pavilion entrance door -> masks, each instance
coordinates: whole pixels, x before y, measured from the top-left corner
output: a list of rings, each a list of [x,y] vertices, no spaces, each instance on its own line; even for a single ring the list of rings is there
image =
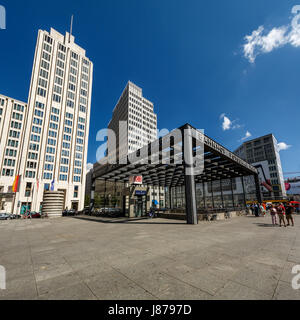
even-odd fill
[[[135,196],[135,205],[134,209],[135,217],[141,217],[146,216],[146,196]]]

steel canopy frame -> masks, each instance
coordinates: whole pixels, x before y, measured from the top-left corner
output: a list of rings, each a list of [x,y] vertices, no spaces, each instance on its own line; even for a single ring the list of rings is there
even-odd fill
[[[187,124],[177,129],[181,132],[181,141],[176,141],[172,135],[173,131],[170,134],[170,143],[168,147],[165,144],[164,136],[157,140],[127,156],[127,164],[102,164],[96,163],[94,167],[91,192],[91,203],[90,210],[94,210],[95,181],[99,179],[104,181],[121,182],[125,183],[129,181],[129,177],[133,175],[139,175],[143,176],[143,184],[150,186],[169,187],[185,186],[186,193],[185,196],[187,220],[187,224],[197,224],[196,187],[196,183],[202,183],[253,175],[255,179],[257,199],[261,203],[261,196],[257,169],[252,166],[189,124]],[[203,147],[203,171],[199,174],[195,173],[195,163],[190,159],[197,157],[197,148]],[[147,156],[132,163],[132,155],[139,157],[142,153]],[[157,146],[156,152],[153,153],[153,145]],[[154,164],[152,160],[156,160]]]

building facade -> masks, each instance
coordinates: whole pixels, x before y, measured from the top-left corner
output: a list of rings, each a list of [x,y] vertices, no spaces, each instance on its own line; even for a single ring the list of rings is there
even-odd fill
[[[107,129],[111,129],[116,135],[116,158],[118,159],[122,156],[124,156],[137,150],[153,141],[157,138],[157,116],[154,112],[154,107],[153,103],[143,97],[143,92],[141,88],[129,81],[124,90],[118,102],[113,111],[113,115]],[[122,121],[127,123],[127,131],[120,133],[120,122]],[[108,138],[108,149],[110,146],[110,141]]]
[[[20,175],[20,182],[19,189],[15,196],[14,213],[19,213],[24,207],[29,208],[33,211],[40,211],[43,201],[44,191],[64,191],[64,208],[83,209],[84,205],[87,156],[93,73],[93,64],[86,56],[86,52],[74,42],[74,36],[68,33],[63,35],[51,28],[50,32],[39,30],[35,52],[28,102],[28,109],[23,137],[21,154],[18,171],[13,175]]]
[[[2,95],[0,95],[0,164],[1,168],[0,185],[0,212],[3,213],[7,212],[9,213],[13,211],[14,202],[15,196],[12,191],[12,187],[16,176],[19,172],[20,164],[23,152],[23,145],[25,129],[28,111],[27,104]]]
[[[243,143],[235,152],[237,155],[251,164],[258,169],[261,182],[261,189],[263,198],[267,200],[268,198],[279,199],[287,196],[285,188],[283,173],[280,156],[278,149],[278,143],[276,139],[273,134],[269,134]]]
[[[108,132],[108,145],[107,158],[109,162],[113,161],[117,162],[128,155],[157,139],[157,116],[154,111],[154,104],[143,96],[143,90],[133,83],[129,81],[126,86],[113,111],[113,115],[108,127],[109,131],[113,132],[115,136],[111,136]],[[96,193],[106,201],[100,201],[101,206],[117,206],[121,209],[127,207],[126,214],[131,217],[145,215],[151,205],[156,204],[157,207],[165,207],[164,189],[157,187],[149,187],[143,184],[135,185],[127,184],[124,195],[122,190],[124,186],[116,185],[108,182],[104,185],[100,181],[96,186]],[[121,129],[120,124],[122,121],[125,126]]]

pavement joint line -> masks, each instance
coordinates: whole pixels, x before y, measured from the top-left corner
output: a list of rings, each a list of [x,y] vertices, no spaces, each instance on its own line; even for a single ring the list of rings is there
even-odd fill
[[[145,291],[152,296],[159,300],[162,300],[158,297],[157,297],[152,293],[148,290],[146,289],[135,281],[124,274],[119,270],[111,266],[110,266],[111,268],[120,274],[124,277],[126,278],[137,285],[139,287]]]
[[[32,247],[28,240],[28,232],[26,232],[26,236],[28,244],[30,249],[30,253],[31,265],[33,274],[35,281],[36,296],[38,297],[39,295],[37,284],[36,277],[34,270],[34,266],[32,256]]]
[[[245,287],[249,289],[258,293],[258,294],[262,294],[268,296],[272,296],[264,292],[259,290],[256,288],[251,287],[247,285],[241,283],[235,280],[231,280],[233,279],[230,280],[225,284],[224,288],[226,285],[227,284],[231,282],[239,285],[243,287]]]
[[[296,232],[295,237],[293,241],[293,243],[290,248],[289,253],[286,259],[285,264],[281,272],[281,274],[277,283],[276,288],[275,287],[272,297],[272,301],[275,297],[275,294],[276,292],[282,277],[284,270],[285,266],[288,262],[288,259],[290,255],[290,253],[296,241],[297,237],[297,233]]]
[[[203,289],[196,286],[192,285],[191,284],[186,282],[181,279],[178,279],[178,278],[168,274],[162,271],[162,273],[166,275],[171,278],[175,279],[181,282],[186,284],[187,285],[199,290],[204,293],[210,295],[212,298],[214,295],[208,292]]]

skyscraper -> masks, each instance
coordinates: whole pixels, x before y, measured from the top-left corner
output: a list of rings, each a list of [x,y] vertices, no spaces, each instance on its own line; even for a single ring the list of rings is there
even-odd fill
[[[157,116],[154,112],[154,107],[152,102],[143,97],[143,92],[141,88],[129,81],[124,90],[118,102],[113,111],[113,116],[107,128],[114,131],[116,135],[116,148],[117,158],[121,155],[126,155],[135,151],[155,140],[157,137]],[[120,121],[127,122],[127,131],[124,135],[119,133],[119,125]]]
[[[110,141],[110,137],[108,137],[108,161],[114,160],[116,156],[117,161],[157,139],[157,116],[154,112],[154,104],[143,96],[143,90],[133,83],[129,81],[126,86],[113,111],[113,116],[107,128],[114,132],[116,137],[116,151],[112,147],[113,143]],[[161,207],[165,206],[164,187],[151,187],[144,189],[141,186],[141,190],[135,190],[136,185],[129,189],[133,197],[132,200],[134,204],[130,209],[129,216],[138,216],[146,213],[141,213],[140,208],[150,207],[154,200]],[[126,131],[120,132],[120,122],[126,123]],[[147,198],[138,194],[140,192],[145,192]]]
[[[24,136],[22,142],[22,151],[19,168],[12,174],[21,176],[19,190],[16,195],[15,200],[14,212],[19,213],[21,207],[28,206],[34,211],[39,211],[43,201],[44,190],[64,191],[65,208],[82,209],[84,205],[85,185],[88,142],[91,102],[93,68],[93,64],[86,56],[86,51],[74,43],[74,36],[68,33],[63,35],[51,28],[50,32],[39,30],[36,47],[28,100],[28,110],[24,126]],[[23,105],[24,111],[27,106]]]
[[[283,197],[286,197],[286,193],[282,168],[280,156],[278,149],[278,143],[276,139],[273,134],[269,134],[243,143],[235,152],[238,156],[245,160],[257,168],[259,172],[259,176],[261,181],[261,189],[263,196],[266,200],[271,197],[279,199]]]

